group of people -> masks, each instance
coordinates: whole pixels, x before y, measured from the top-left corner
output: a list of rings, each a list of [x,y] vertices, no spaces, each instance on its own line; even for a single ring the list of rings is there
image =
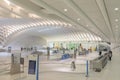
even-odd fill
[[[108,53],[108,58],[111,62],[112,57],[112,53],[111,49]],[[101,50],[99,53],[100,57],[102,54]]]

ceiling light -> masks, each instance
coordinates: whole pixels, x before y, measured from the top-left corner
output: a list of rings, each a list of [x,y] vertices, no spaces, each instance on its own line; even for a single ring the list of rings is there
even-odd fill
[[[71,26],[73,25],[69,24],[67,25]]]
[[[67,12],[67,9],[64,9],[65,12]]]
[[[10,5],[10,1],[6,0],[3,0],[9,5]]]
[[[118,19],[115,19],[116,22],[118,22]]]
[[[18,6],[17,7],[16,5],[17,9],[21,10],[22,8]]]
[[[27,14],[30,16],[28,17],[35,18],[41,18],[37,15],[32,13]]]
[[[116,11],[117,11],[120,9],[118,8],[113,9]]]
[[[76,19],[79,21],[80,19],[81,18]]]

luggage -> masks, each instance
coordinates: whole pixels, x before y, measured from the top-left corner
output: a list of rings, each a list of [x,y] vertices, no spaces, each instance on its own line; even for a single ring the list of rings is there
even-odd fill
[[[101,70],[102,69],[99,68],[95,69],[95,72],[101,72]]]

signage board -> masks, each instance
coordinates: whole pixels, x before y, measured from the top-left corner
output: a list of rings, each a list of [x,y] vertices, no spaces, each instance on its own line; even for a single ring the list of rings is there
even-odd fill
[[[28,74],[35,74],[36,68],[36,61],[34,60],[29,60],[29,63]]]

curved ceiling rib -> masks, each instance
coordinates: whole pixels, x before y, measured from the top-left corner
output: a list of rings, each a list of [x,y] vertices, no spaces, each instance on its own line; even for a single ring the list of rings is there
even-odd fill
[[[5,11],[9,13],[12,13],[16,15],[21,17],[21,15],[16,13],[17,12],[13,12],[13,11],[8,9],[2,5],[0,5],[1,8]]]
[[[108,7],[107,4],[108,3],[107,0],[103,0],[103,1],[105,8],[108,18],[110,25],[112,29],[112,31],[114,34],[114,36],[116,31],[114,27],[115,22],[113,25],[112,19],[113,15],[111,16],[109,12],[110,11],[109,8],[111,5]],[[116,43],[118,41],[119,43],[118,39],[119,41],[119,37],[117,37],[117,34],[114,38]],[[113,4],[117,2],[116,0]],[[113,31],[115,30],[115,32]],[[119,2],[118,1],[118,3],[119,3]],[[117,4],[116,5],[117,7]],[[115,7],[114,6],[114,8],[115,8]],[[117,30],[118,30],[118,29],[117,28]]]
[[[53,14],[52,16],[51,14],[46,13],[48,12],[45,12],[43,7],[36,5],[29,0],[11,0],[12,2],[18,5],[27,10],[28,10],[28,12],[34,13],[41,17],[44,17],[46,19],[53,19]],[[64,22],[68,22],[63,19],[59,17],[58,19],[58,16],[55,16],[54,14],[55,19],[54,17],[55,20],[66,21]],[[26,5],[26,3],[27,3],[27,4]]]
[[[79,30],[70,24],[68,23],[57,21],[52,20],[36,19],[5,19],[1,22],[3,22],[1,25],[0,30],[4,32],[2,32],[1,31],[0,36],[2,45],[6,46],[7,45],[14,40],[14,38],[20,34],[23,34],[24,37],[24,32],[29,34],[30,35],[32,34],[33,35],[35,34],[36,35],[46,39],[47,40],[54,41],[54,39],[60,41],[58,40],[63,41],[80,41],[81,39],[81,34],[83,34],[87,35],[86,33]],[[87,40],[90,40],[89,37],[83,36],[83,40],[86,40],[87,37]],[[5,22],[8,21],[10,22]],[[91,35],[93,34],[88,34]]]
[[[85,29],[83,30],[87,30],[87,31],[92,33],[98,36],[103,37],[104,36],[105,39],[106,37],[106,40],[109,40],[108,35],[107,37],[104,33],[104,35],[102,36],[98,34],[97,34],[91,30],[87,28],[83,25],[77,22],[71,18],[62,13],[56,9],[52,7],[42,0],[31,0],[32,2],[40,6],[42,6],[47,9],[53,12],[66,20],[72,23],[72,24],[76,24],[80,26],[82,27],[81,28]],[[75,27],[79,29],[80,27]]]
[[[114,40],[115,38],[115,37],[112,26],[108,12],[107,7],[105,1],[106,0],[102,0],[103,2],[104,7],[106,12],[107,17],[110,27],[110,31],[112,32]],[[116,40],[115,39],[115,41],[116,41]]]
[[[112,27],[110,20],[109,20],[107,12],[106,7],[103,1],[104,0],[95,0],[97,5],[98,5],[98,7],[101,13],[106,24],[114,39],[115,39],[115,37]]]
[[[63,14],[59,14],[61,13],[57,10],[53,8],[43,1],[38,0],[40,1],[37,0],[37,3],[36,0],[31,0],[31,1],[39,6],[42,6],[47,9],[53,12],[61,17],[66,20],[74,24],[75,23],[70,20],[72,19]]]
[[[0,3],[0,29],[0,44],[7,44],[11,41],[13,37],[20,32],[26,34],[30,34],[39,37],[44,36],[44,39],[52,41],[52,40],[56,41],[60,40],[61,42],[62,40],[69,41],[85,41],[83,40],[90,41],[95,41],[99,40],[111,42],[116,43],[120,43],[120,31],[119,33],[120,27],[120,4],[119,6],[120,1],[118,0],[7,0],[11,3],[10,4],[9,6],[5,1],[6,0],[1,0]],[[11,18],[9,19],[4,19],[6,18]]]
[[[80,16],[85,18],[85,20],[86,20],[94,25],[104,36],[108,38],[108,36],[97,26],[91,18],[89,18],[89,16],[79,7],[77,5],[73,0],[65,0],[66,3],[79,14],[82,15]]]
[[[21,17],[21,15],[16,13],[17,12],[14,12],[2,6],[0,6],[1,8],[5,9],[5,11],[9,12],[7,13],[12,13],[16,15]]]
[[[2,12],[1,15],[2,17],[10,17],[10,15],[7,14],[8,13],[8,11],[6,11],[4,8],[0,7],[1,8],[1,11]],[[6,13],[7,12],[7,13]]]
[[[15,23],[14,20],[17,20],[15,19],[13,20],[12,18],[12,22],[7,23],[5,22],[6,25],[0,25],[2,26],[1,31],[5,31],[4,32],[2,32],[6,34],[0,34],[1,36],[5,36],[3,40],[8,41],[9,40],[11,36],[23,30],[25,30],[37,28],[42,28],[43,27],[43,29],[50,29],[48,28],[54,29],[51,27],[49,27],[54,25],[57,26],[63,26],[64,27],[65,26],[66,28],[66,24],[68,24],[67,27],[68,29],[70,27],[75,28],[71,26],[73,25],[71,25],[67,23],[65,24],[64,22],[54,21],[55,20],[51,21],[53,20],[45,20],[41,19],[43,20],[39,19],[41,20],[37,19],[37,21],[34,19],[33,21],[29,20],[25,23],[24,20],[26,19],[20,19],[20,22],[18,19],[18,22]],[[50,22],[52,21],[54,23],[51,24]],[[60,27],[56,27],[54,28],[58,28]],[[40,30],[44,31],[42,29]],[[7,42],[2,42],[5,43]],[[6,40],[7,38],[8,40]],[[19,25],[18,23],[19,22]],[[47,28],[44,28],[45,27]]]

